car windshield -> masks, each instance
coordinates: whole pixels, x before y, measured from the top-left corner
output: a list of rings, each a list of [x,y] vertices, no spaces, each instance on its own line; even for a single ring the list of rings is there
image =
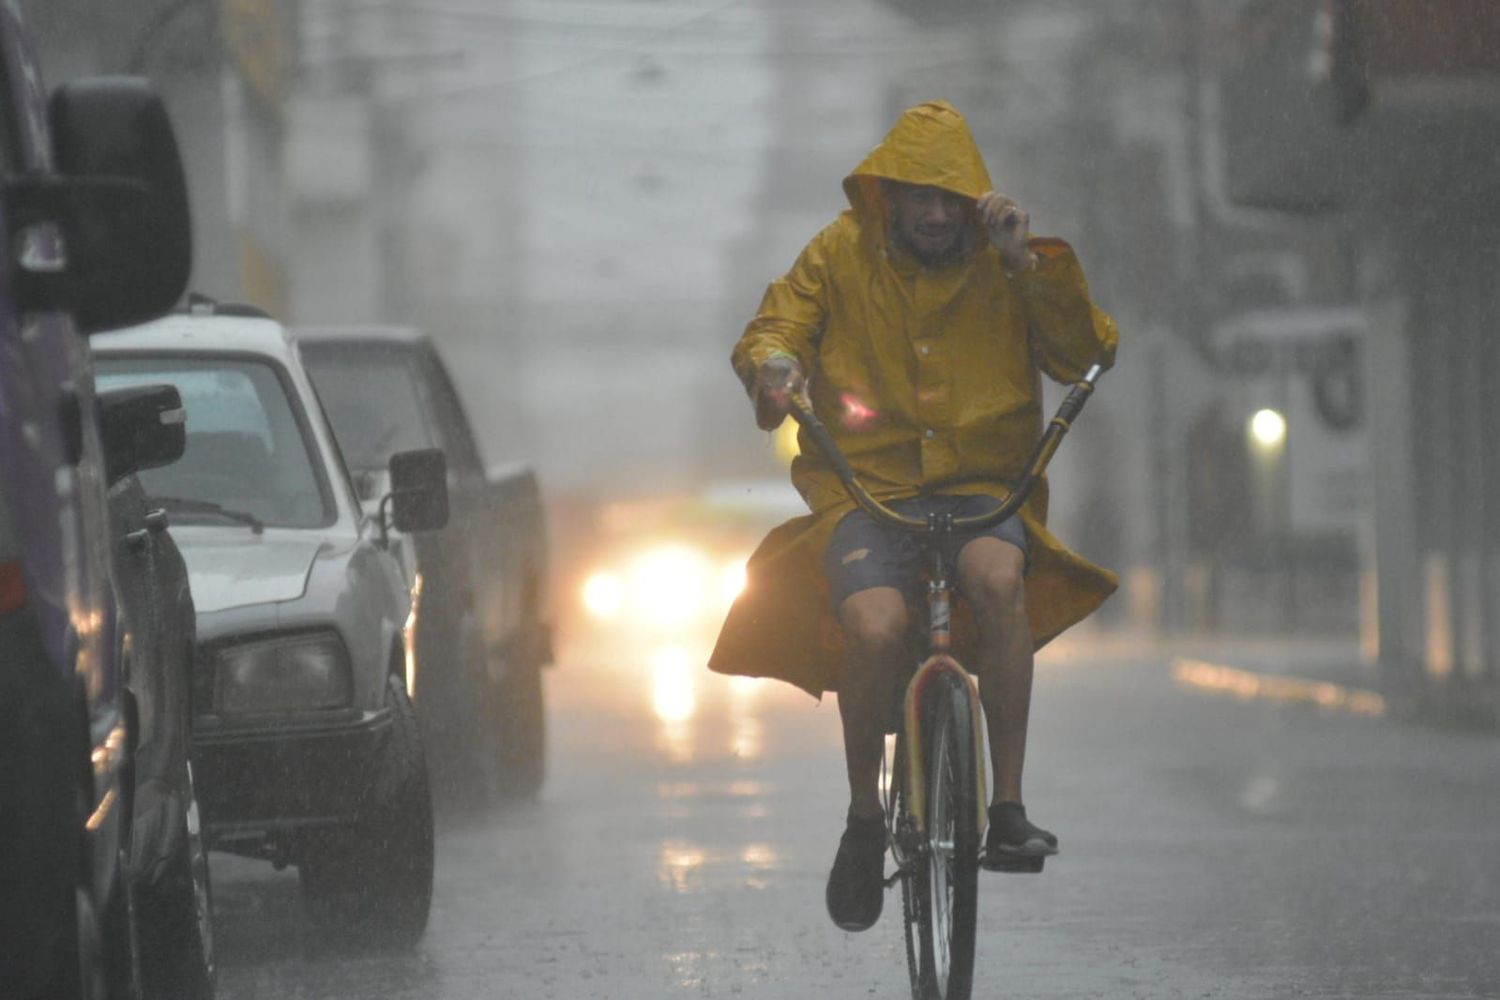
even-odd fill
[[[237,521],[274,527],[309,528],[326,526],[336,518],[331,494],[311,451],[311,440],[301,413],[272,365],[249,359],[198,359],[163,357],[101,358],[96,361],[96,378],[100,390],[133,385],[168,383],[179,389],[187,416],[185,453],[177,463],[138,474],[148,495],[169,508],[179,521]]]
[[[393,454],[409,450],[433,447],[417,383],[403,351],[373,347],[349,348],[305,345],[302,355],[350,468],[363,472],[384,469]]]

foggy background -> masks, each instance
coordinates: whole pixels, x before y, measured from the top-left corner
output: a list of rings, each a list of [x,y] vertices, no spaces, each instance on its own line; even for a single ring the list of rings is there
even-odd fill
[[[758,433],[726,357],[766,284],[845,203],[838,183],[910,104],[941,96],[967,115],[999,188],[1031,210],[1034,231],[1069,238],[1123,336],[1118,365],[1054,466],[1057,534],[1123,576],[1098,624],[1154,632],[1331,636],[1355,644],[1370,675],[1448,713],[1493,718],[1500,614],[1500,454],[1484,362],[1496,312],[1500,27],[1486,0],[1328,4],[1310,0],[972,0],[644,2],[467,0],[50,0],[30,3],[51,81],[86,72],[146,72],[165,91],[186,152],[195,213],[197,291],[261,305],[289,323],[410,323],[432,332],[454,369],[490,460],[534,463],[556,510],[585,510],[600,499],[697,490],[729,476],[783,477],[768,436]],[[1256,444],[1249,422],[1262,409],[1281,414],[1286,434]]]

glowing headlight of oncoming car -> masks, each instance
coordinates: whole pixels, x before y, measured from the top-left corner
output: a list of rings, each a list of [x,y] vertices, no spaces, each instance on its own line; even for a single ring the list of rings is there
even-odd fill
[[[642,551],[618,572],[602,570],[587,577],[581,590],[582,604],[593,618],[603,621],[624,619],[634,624],[661,627],[683,625],[703,615],[720,616],[745,588],[745,557],[739,557],[718,563],[712,555],[686,545],[664,545]]]
[[[347,707],[351,702],[352,686],[348,654],[340,636],[330,631],[319,631],[227,646],[219,650],[215,659],[215,708],[223,713],[262,713]]]

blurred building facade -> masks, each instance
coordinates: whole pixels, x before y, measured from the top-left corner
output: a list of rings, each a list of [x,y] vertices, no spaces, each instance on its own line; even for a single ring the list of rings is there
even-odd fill
[[[1302,227],[1338,224],[1346,233],[1337,257],[1351,278],[1350,298],[1367,325],[1359,404],[1369,417],[1371,524],[1361,544],[1369,576],[1367,645],[1388,679],[1451,711],[1492,721],[1500,715],[1500,441],[1500,414],[1486,371],[1494,325],[1500,316],[1500,9],[1486,0],[1346,0],[1336,3],[1280,0],[1243,4],[1219,26],[1225,65],[1220,83],[1224,106],[1217,124],[1225,148],[1227,193],[1239,205],[1294,217]]]

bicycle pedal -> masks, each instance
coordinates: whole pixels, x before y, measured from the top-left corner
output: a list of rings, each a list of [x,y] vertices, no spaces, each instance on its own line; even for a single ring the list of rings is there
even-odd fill
[[[992,859],[986,856],[981,858],[981,866],[988,871],[1003,873],[1026,874],[1036,874],[1043,872],[1045,861],[1045,856],[1032,857],[1009,857],[1003,856]]]

